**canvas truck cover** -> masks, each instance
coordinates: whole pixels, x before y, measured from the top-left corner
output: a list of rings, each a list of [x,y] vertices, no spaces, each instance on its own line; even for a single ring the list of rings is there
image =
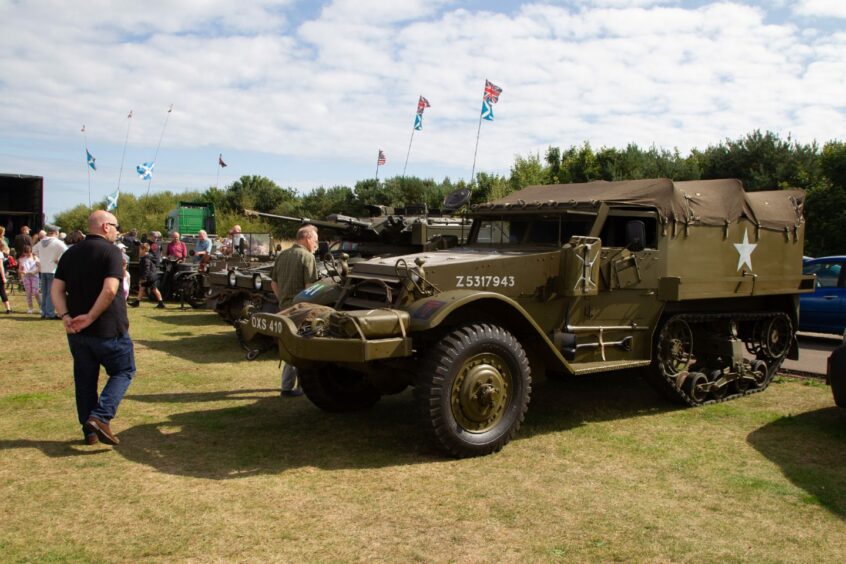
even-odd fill
[[[742,217],[763,228],[780,229],[797,226],[801,221],[804,193],[800,190],[787,190],[746,193],[739,180],[731,179],[688,181],[675,182],[669,179],[645,179],[618,182],[598,181],[586,183],[530,186],[495,201],[474,206],[474,212],[483,214],[487,211],[550,208],[605,202],[612,205],[640,207],[656,209],[663,222],[679,222],[685,224],[723,225],[736,222]]]

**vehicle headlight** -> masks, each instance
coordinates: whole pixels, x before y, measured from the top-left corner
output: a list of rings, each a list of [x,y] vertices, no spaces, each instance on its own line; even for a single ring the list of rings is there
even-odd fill
[[[260,274],[255,274],[253,277],[253,283],[254,289],[257,291],[261,291],[263,282]]]
[[[236,287],[237,280],[235,271],[234,270],[230,270],[228,274],[228,282],[229,286],[233,288]]]

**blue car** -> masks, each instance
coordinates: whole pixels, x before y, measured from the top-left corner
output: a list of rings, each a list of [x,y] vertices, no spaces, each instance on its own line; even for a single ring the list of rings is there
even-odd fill
[[[816,291],[812,294],[800,294],[800,331],[841,334],[846,330],[846,267],[846,256],[832,256],[813,259],[804,262],[803,267],[804,274],[816,274]]]

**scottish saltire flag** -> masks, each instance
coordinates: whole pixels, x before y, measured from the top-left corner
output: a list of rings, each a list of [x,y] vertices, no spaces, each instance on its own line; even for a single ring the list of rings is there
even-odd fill
[[[502,89],[486,79],[484,94],[484,98],[488,100],[493,103],[498,102],[498,98],[502,91]]]
[[[422,113],[418,113],[415,117],[414,129],[417,130],[422,130]]]
[[[417,113],[418,115],[422,115],[425,109],[425,108],[430,107],[430,103],[429,102],[426,98],[421,95],[419,98],[417,109]]]
[[[90,153],[86,148],[87,161],[88,165],[91,169],[96,171],[96,160]]]
[[[481,118],[490,121],[494,121],[493,106],[492,102],[484,97],[481,112]]]
[[[139,176],[142,180],[150,180],[152,176],[153,170],[156,162],[146,162],[142,164],[137,166],[136,169]]]
[[[118,204],[119,192],[119,188],[115,192],[107,196],[107,204],[106,211],[110,212],[116,209]]]

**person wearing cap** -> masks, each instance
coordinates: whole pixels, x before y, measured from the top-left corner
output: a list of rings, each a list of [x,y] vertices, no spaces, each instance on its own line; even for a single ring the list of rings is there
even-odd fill
[[[122,252],[113,244],[118,234],[117,220],[111,213],[98,209],[88,217],[88,233],[85,240],[75,245],[62,256],[57,268],[52,289],[52,298],[61,317],[72,357],[77,413],[85,442],[91,446],[99,441],[116,446],[120,442],[111,429],[111,423],[136,371],[133,342],[130,338],[126,302],[120,298],[123,282]],[[98,397],[98,380],[101,366],[105,368],[108,379]]]
[[[57,238],[60,228],[54,225],[45,225],[46,234],[33,248],[33,252],[40,260],[40,284],[42,301],[41,315],[42,319],[58,319],[51,297],[51,290],[56,269],[60,258],[67,249],[66,243]]]

